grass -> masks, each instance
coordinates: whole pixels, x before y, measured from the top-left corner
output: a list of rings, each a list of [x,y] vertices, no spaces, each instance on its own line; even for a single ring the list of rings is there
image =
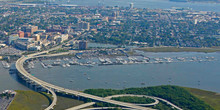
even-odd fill
[[[174,47],[148,47],[144,48],[140,48],[136,50],[140,50],[148,52],[203,52],[207,53],[214,52],[219,52],[220,50],[219,46],[218,48],[192,48],[188,47],[190,48],[186,47],[182,48]]]
[[[83,104],[85,102],[74,99],[66,97],[58,96],[58,99],[57,104],[54,109],[55,110],[62,110],[73,107],[79,105]]]
[[[49,104],[53,101],[50,99],[52,99],[51,95],[44,92],[25,91],[18,90],[17,91],[16,90],[17,94],[15,97],[15,98],[11,104],[8,110],[43,110],[49,106]],[[84,103],[83,101],[79,101],[71,98],[60,96],[56,96],[58,97],[57,104],[54,109],[55,110],[62,110],[76,106]]]
[[[208,104],[213,108],[216,110],[220,110],[220,94],[218,94],[214,92],[207,91],[193,88],[184,88],[187,90],[192,94],[199,98],[201,100],[202,100]]]
[[[39,93],[32,91],[21,91],[19,90],[15,92],[17,92],[17,96],[16,94],[15,98],[11,104],[8,110],[42,110],[46,108],[50,103],[50,100],[45,95],[45,93]]]
[[[51,102],[51,96],[44,92],[39,93],[39,92],[30,91],[26,91],[16,90],[17,94],[15,97],[8,110],[42,110],[46,108]],[[220,94],[213,92],[193,88],[188,88],[184,87],[184,89],[185,89],[195,96],[209,105],[216,110],[220,110]],[[61,110],[73,107],[85,103],[82,101],[80,101],[70,98],[70,96],[59,96],[58,94],[58,99],[57,104],[54,109],[57,110]]]

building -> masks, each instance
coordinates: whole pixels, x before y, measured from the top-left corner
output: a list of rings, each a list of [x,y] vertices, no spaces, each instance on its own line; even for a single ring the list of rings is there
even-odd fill
[[[40,35],[38,34],[34,34],[34,36],[33,34],[31,38],[34,38],[36,42],[37,41],[40,41]]]
[[[28,32],[32,34],[38,30],[38,26],[35,26],[27,25],[22,27],[21,26],[21,30],[24,32]]]
[[[27,32],[25,32],[24,37],[28,38],[29,37],[31,36],[31,33]]]
[[[78,24],[78,28],[82,30],[88,30],[86,31],[90,30],[90,23],[86,22],[81,22],[79,23]]]
[[[29,47],[28,50],[33,51],[38,51],[42,48],[39,46],[31,46],[33,47]]]
[[[34,32],[34,34],[45,33],[47,31],[45,30],[38,30]]]
[[[47,40],[48,36],[48,34],[46,33],[41,33],[40,38],[42,40]]]
[[[19,35],[17,34],[13,34],[9,36],[7,40],[8,45],[13,45],[16,40],[19,39]]]
[[[61,43],[67,40],[68,40],[68,34],[63,34],[56,39],[57,43]]]
[[[48,36],[48,40],[53,41],[54,41],[61,36],[59,35],[61,34],[54,34],[56,33],[52,34]]]
[[[15,44],[15,47],[20,49],[23,50],[28,50],[28,48],[35,46],[34,39],[35,38],[20,38],[16,40],[14,44]]]
[[[87,48],[87,41],[82,40],[82,41],[79,42],[79,50],[86,50]]]
[[[24,32],[23,31],[20,31],[18,32],[19,38],[24,38]]]

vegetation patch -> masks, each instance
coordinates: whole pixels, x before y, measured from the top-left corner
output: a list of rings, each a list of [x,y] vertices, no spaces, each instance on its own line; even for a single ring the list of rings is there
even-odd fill
[[[145,95],[154,96],[162,98],[167,100],[181,108],[185,110],[213,110],[213,108],[211,107],[203,101],[198,98],[185,89],[181,87],[175,86],[165,85],[167,86],[144,87],[146,88],[130,88],[122,90],[103,89],[89,89],[84,91],[85,93],[92,94],[98,96],[103,96],[103,97],[120,94],[130,94]],[[162,104],[155,106],[159,109],[163,109],[164,107]],[[168,106],[167,104],[166,107]]]
[[[18,90],[17,91],[16,90],[17,94],[15,97],[15,98],[11,104],[8,110],[39,110],[43,110],[49,106],[50,103],[51,105],[52,99],[51,94],[48,94],[44,92],[25,91]],[[58,94],[57,99],[57,103],[55,107],[54,106],[54,110],[62,110],[76,106],[84,103],[85,102],[74,99],[70,96],[65,95],[61,96],[61,94]]]
[[[216,110],[220,110],[220,94],[213,92],[203,90],[192,88],[186,88],[188,91],[200,99],[204,101],[208,104],[213,108]]]
[[[57,105],[55,106],[54,110],[63,110],[76,106],[83,104],[85,102],[78,100],[74,99],[69,96],[60,96],[58,95]]]
[[[16,94],[15,98],[11,104],[8,110],[21,110],[22,107],[22,110],[42,110],[46,108],[51,102],[50,98],[47,98],[51,96],[46,97],[47,94],[45,93],[40,93],[32,91],[24,91],[16,90],[17,94]]]

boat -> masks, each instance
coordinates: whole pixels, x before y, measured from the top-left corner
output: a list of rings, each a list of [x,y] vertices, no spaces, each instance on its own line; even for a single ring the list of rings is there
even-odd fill
[[[145,60],[149,62],[150,60],[150,58],[148,57],[144,57],[144,61]]]
[[[52,68],[53,66],[50,64],[47,65],[48,68]]]
[[[60,66],[61,64],[61,62],[57,61],[55,62],[53,62],[52,66]]]
[[[41,65],[43,68],[47,68],[47,66],[42,62],[41,61]]]
[[[64,64],[61,66],[65,68],[66,66],[66,64]]]
[[[58,62],[59,62],[62,60],[60,59],[55,60]]]
[[[89,78],[88,76],[87,80],[91,80],[90,76]]]
[[[100,58],[99,56],[99,60],[101,63],[105,63],[106,62],[104,58]]]
[[[66,67],[70,67],[70,63],[69,65],[67,62]]]
[[[76,61],[69,61],[69,64],[72,65],[78,65],[80,64]]]
[[[94,67],[94,65],[92,64],[88,64],[85,66],[90,67]]]

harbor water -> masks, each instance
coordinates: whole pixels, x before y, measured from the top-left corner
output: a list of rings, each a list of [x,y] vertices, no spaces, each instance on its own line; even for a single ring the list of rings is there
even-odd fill
[[[137,8],[142,8],[159,9],[169,9],[173,7],[191,8],[194,10],[203,11],[211,11],[220,12],[220,3],[200,3],[180,2],[171,2],[168,0],[60,0],[56,2],[60,4],[70,4],[82,6],[96,6],[100,5],[109,6],[117,6],[128,7],[130,3],[134,3],[134,7]]]
[[[219,79],[220,75],[219,70],[220,72],[219,64],[220,66],[220,53],[208,53],[186,52],[156,53],[148,52],[144,52],[143,55],[148,57],[152,59],[160,58],[164,58],[168,57],[174,59],[181,57],[182,58],[197,58],[214,57],[215,60],[211,61],[187,61],[163,63],[155,63],[137,64],[111,65],[102,66],[98,65],[95,65],[91,67],[79,65],[64,66],[56,66],[49,68],[43,68],[40,62],[37,62],[34,69],[31,69],[31,74],[38,78],[50,83],[67,88],[77,90],[81,90],[93,88],[103,88],[120,89],[132,87],[143,87],[161,85],[175,85],[189,87],[198,88],[218,92],[220,93],[220,89],[219,85],[220,81]],[[88,59],[81,59],[88,61],[96,61],[98,58],[90,58]],[[47,64],[54,62],[51,60],[45,60],[44,63]],[[71,60],[70,58],[66,60]]]

